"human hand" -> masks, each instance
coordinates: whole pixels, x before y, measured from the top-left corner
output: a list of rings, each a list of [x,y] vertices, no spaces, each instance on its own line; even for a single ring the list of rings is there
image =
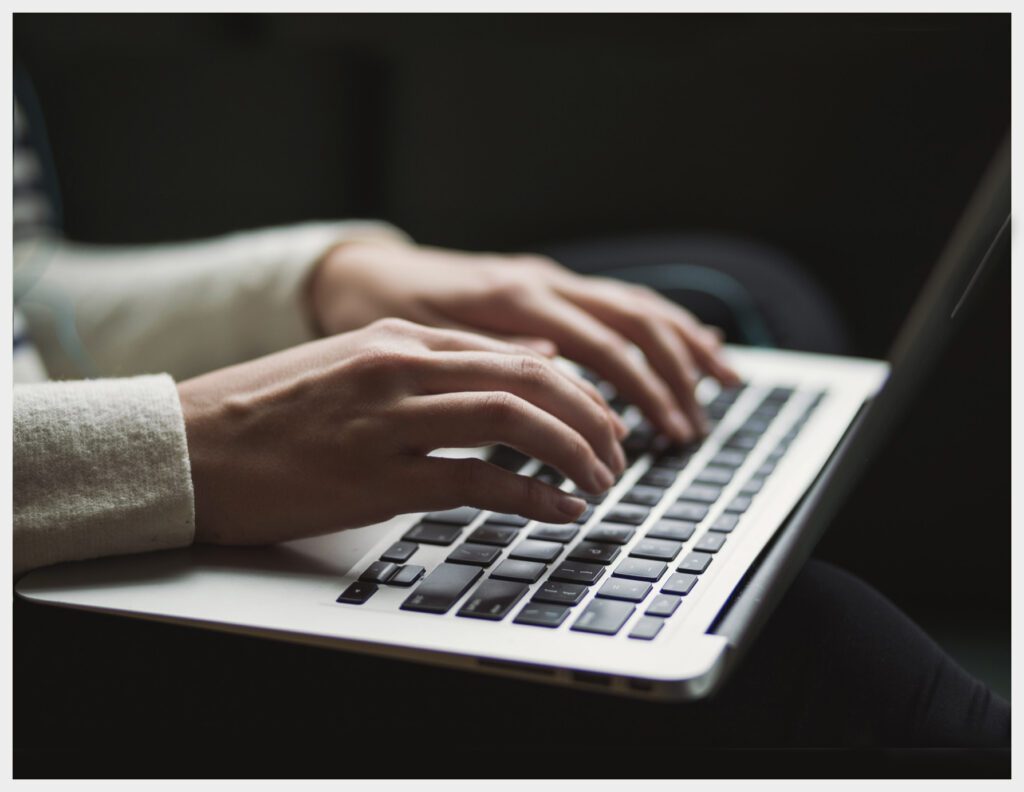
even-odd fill
[[[420,326],[401,320],[389,319],[179,383],[195,492],[196,541],[223,544],[260,544],[298,538],[381,521],[401,513],[440,510],[466,505],[552,522],[566,522],[582,513],[584,502],[545,484],[476,459],[447,459],[426,456],[434,449],[504,443],[553,466],[584,489],[594,493],[605,491],[626,465],[619,442],[627,429],[589,382],[563,371],[534,350],[474,334]]]
[[[465,253],[392,242],[362,241],[345,243],[329,252],[311,278],[310,299],[313,314],[323,333],[344,332],[386,316],[402,317],[424,325],[462,329],[510,337],[551,354],[545,345],[554,343],[560,353],[590,368],[612,383],[625,399],[637,405],[659,429],[677,441],[686,442],[706,429],[705,417],[693,393],[701,371],[727,384],[737,384],[738,377],[722,356],[720,335],[702,324],[688,312],[649,288],[607,278],[579,276],[545,257]],[[640,348],[646,359],[633,356],[630,342]]]

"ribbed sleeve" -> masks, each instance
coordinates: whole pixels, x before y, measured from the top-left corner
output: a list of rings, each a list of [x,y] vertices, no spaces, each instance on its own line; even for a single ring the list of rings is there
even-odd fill
[[[193,495],[183,417],[175,384],[167,374],[122,379],[15,385],[13,405],[13,489],[15,574],[57,562],[177,547],[192,543],[194,532]]]

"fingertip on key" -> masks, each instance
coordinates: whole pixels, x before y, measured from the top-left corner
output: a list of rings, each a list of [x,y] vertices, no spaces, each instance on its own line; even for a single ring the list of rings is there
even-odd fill
[[[559,497],[557,505],[560,512],[571,519],[578,517],[584,510],[587,504],[583,499],[565,494]]]

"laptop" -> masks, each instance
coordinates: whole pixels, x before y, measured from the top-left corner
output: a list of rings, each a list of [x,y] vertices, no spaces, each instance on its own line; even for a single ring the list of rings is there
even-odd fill
[[[713,429],[701,443],[672,447],[629,405],[593,376],[632,431],[624,441],[629,465],[610,491],[589,501],[585,514],[571,524],[541,524],[516,515],[461,508],[439,513],[403,515],[384,523],[264,548],[200,547],[58,565],[30,573],[17,584],[18,595],[37,602],[373,654],[646,699],[680,700],[704,697],[718,689],[741,658],[933,362],[987,274],[995,268],[1007,244],[1010,209],[1009,138],[990,165],[908,317],[886,361],[729,346],[726,353],[744,382],[726,390],[705,379],[696,394],[707,409]],[[506,446],[481,450],[451,449],[439,453],[482,456],[503,467],[573,490],[558,472]]]

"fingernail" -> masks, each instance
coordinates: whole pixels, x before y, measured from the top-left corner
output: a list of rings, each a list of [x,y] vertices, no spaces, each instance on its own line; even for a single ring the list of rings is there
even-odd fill
[[[594,475],[594,480],[600,491],[608,490],[614,484],[615,478],[609,469],[602,463],[598,462],[595,466],[593,471]]]
[[[566,515],[570,518],[574,518],[580,515],[584,510],[587,504],[582,499],[565,494],[559,497],[557,503],[558,508],[561,513]]]
[[[622,439],[629,433],[629,429],[621,417],[614,412],[614,411],[609,410],[611,417],[612,415],[613,423],[616,429],[618,439]]]

